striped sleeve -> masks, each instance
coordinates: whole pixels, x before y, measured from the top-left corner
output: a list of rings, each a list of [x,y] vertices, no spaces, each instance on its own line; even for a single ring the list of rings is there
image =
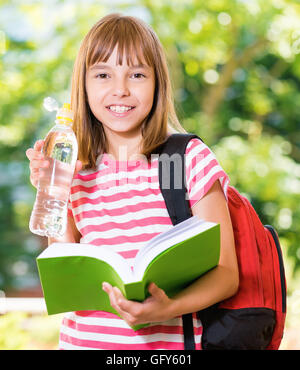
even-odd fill
[[[68,217],[74,218],[73,217],[73,215],[71,203],[69,200],[68,204],[68,208],[67,213]]]
[[[229,178],[228,176],[220,165],[215,155],[205,143],[198,139],[192,139],[188,144],[185,155],[186,177],[186,182],[190,204],[190,207],[193,207],[209,190],[216,180],[219,180],[225,196],[227,200],[227,191],[229,183]]]

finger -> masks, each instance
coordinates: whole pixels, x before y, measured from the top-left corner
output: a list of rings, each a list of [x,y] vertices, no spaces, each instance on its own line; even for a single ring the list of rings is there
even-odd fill
[[[126,320],[130,319],[129,315],[120,308],[117,302],[117,299],[115,293],[116,293],[114,288],[109,284],[105,282],[102,285],[103,290],[107,293],[109,298],[111,307],[125,320]]]
[[[32,169],[30,173],[30,177],[31,181],[34,181],[32,182],[36,183],[44,177],[46,176],[46,175],[45,171],[41,168],[36,168],[38,169],[34,168],[36,169]]]
[[[121,315],[124,316],[124,315],[129,313],[130,315],[130,307],[131,309],[134,302],[128,300],[124,297],[122,293],[117,287],[114,287],[112,288],[114,296],[114,300],[116,304]]]
[[[40,169],[38,168],[35,168],[31,169],[31,171],[30,176],[35,180],[39,179],[40,177],[41,174],[42,176]]]
[[[104,283],[103,281],[102,286],[103,291],[104,291],[109,295],[111,291],[112,287],[109,283],[105,282]]]
[[[115,294],[113,288],[109,283],[105,282],[103,282],[102,285],[102,289],[107,293],[112,307],[116,309],[117,309],[117,303],[115,298]]]
[[[140,303],[128,300],[122,296],[123,297],[121,297],[116,294],[115,296],[116,304],[116,309],[120,316],[131,326],[138,325],[136,324],[140,323],[140,318],[141,310],[139,309]]]
[[[117,303],[119,308],[123,315],[128,315],[128,317],[137,319],[140,316],[141,312],[141,308],[140,310],[141,303],[133,301],[128,300],[125,298],[123,298],[117,297]]]
[[[26,155],[29,160],[38,159],[42,159],[44,157],[42,153],[32,148],[28,148],[30,149],[27,149],[25,153],[26,153]]]
[[[45,158],[44,154],[43,153],[32,148],[28,148],[30,149],[27,149],[25,153],[27,157],[30,161],[35,160],[41,160]]]
[[[123,305],[125,301],[131,303],[131,304],[136,303],[126,300],[121,292],[117,287],[113,287],[108,283],[104,282],[102,285],[102,289],[108,294],[110,301],[111,306],[115,309],[122,318],[131,326],[135,319],[128,311],[122,309],[119,304],[120,303]]]
[[[115,299],[117,304],[120,308],[121,310],[126,311],[127,311],[127,309],[130,305],[132,302],[126,299],[123,295],[121,291],[116,287],[113,288]]]
[[[155,298],[159,300],[162,300],[166,298],[167,296],[164,290],[160,289],[156,284],[152,282],[152,283],[149,284],[148,289],[149,293]]]
[[[135,325],[141,322],[141,319],[143,322],[143,314],[144,312],[142,303],[129,300],[125,298],[120,290],[116,287],[112,288],[114,290],[116,302],[118,307],[118,311],[123,318],[130,326]]]
[[[30,148],[26,150],[26,156],[27,156],[29,160],[40,158],[42,158],[44,157],[42,153],[41,152],[42,149],[44,144],[44,140],[40,140],[36,141],[33,148]]]
[[[113,290],[111,285],[105,282],[103,283],[102,284],[102,289],[107,293],[111,307],[118,311],[117,303],[115,297]]]
[[[37,140],[34,145],[34,148],[33,149],[37,151],[41,151],[43,147],[44,144],[44,140]]]
[[[29,166],[31,171],[37,170],[41,168],[47,168],[49,165],[49,161],[44,159],[32,159],[30,162]]]
[[[44,175],[45,177],[45,173],[43,170],[50,166],[50,162],[47,160],[30,160],[29,166],[30,172],[30,180],[31,184],[35,187],[37,187],[39,181]]]
[[[35,177],[31,175],[30,176],[30,181],[32,185],[36,188],[37,188],[38,184],[38,179]]]

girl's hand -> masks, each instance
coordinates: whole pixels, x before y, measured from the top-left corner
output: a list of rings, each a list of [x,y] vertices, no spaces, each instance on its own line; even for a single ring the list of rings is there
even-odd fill
[[[27,149],[26,154],[27,157],[30,161],[29,167],[30,169],[30,178],[31,184],[35,187],[37,187],[39,179],[43,176],[42,170],[41,172],[40,169],[47,168],[50,164],[45,157],[42,152],[42,149],[44,144],[44,140],[39,140],[37,141],[36,141],[33,148],[31,148]],[[75,168],[75,174],[82,169],[82,162],[78,160],[77,160]]]
[[[31,184],[35,187],[37,187],[38,182],[41,175],[40,170],[41,168],[45,168],[49,166],[49,163],[45,158],[42,152],[42,149],[44,144],[44,140],[40,140],[36,141],[33,148],[31,148],[27,149],[26,154],[27,157],[30,161],[29,167],[30,169],[30,178]]]
[[[152,295],[142,302],[131,301],[126,299],[117,287],[113,287],[105,281],[102,286],[103,290],[108,294],[111,305],[128,324],[130,326],[134,326],[147,323],[165,321],[173,318],[172,311],[174,300],[170,299],[163,290],[159,288],[156,284],[152,283],[149,284],[148,291]]]

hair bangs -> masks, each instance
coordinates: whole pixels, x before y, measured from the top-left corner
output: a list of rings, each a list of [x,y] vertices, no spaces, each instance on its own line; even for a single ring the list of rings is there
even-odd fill
[[[107,62],[107,61],[117,46],[117,65],[122,65],[125,58],[127,65],[132,66],[139,64],[145,64],[151,67],[154,67],[154,62],[153,49],[150,44],[148,34],[148,43],[147,41],[147,36],[142,34],[141,30],[136,29],[135,25],[128,21],[122,23],[120,19],[119,21],[109,27],[105,27],[105,25],[96,33],[91,37],[90,46],[87,51],[86,62],[86,67],[87,69],[93,65],[102,62]]]

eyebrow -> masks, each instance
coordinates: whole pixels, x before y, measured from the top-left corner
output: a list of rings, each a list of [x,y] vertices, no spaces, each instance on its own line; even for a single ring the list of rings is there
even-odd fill
[[[103,63],[99,63],[101,64],[96,64],[90,67],[89,69],[92,70],[97,70],[109,69],[113,68],[108,65]],[[147,69],[151,68],[147,65],[143,64],[137,64],[139,65],[135,65],[128,67],[131,69]]]

